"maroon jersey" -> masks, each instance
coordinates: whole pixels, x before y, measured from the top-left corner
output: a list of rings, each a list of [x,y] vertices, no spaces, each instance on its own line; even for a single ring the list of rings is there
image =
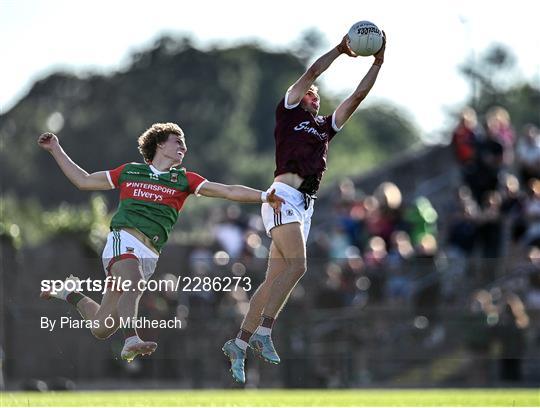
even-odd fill
[[[317,189],[325,169],[329,143],[338,131],[333,120],[333,116],[314,116],[309,112],[301,108],[299,104],[289,110],[285,105],[285,97],[279,103],[276,109],[276,124],[274,133],[276,144],[276,168],[274,176],[290,172],[295,173],[305,179],[309,177],[316,179]]]

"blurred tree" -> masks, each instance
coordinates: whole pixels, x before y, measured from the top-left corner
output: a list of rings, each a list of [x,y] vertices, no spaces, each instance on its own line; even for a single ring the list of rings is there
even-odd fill
[[[2,192],[13,191],[18,197],[35,197],[47,205],[56,205],[64,201],[81,202],[88,200],[88,195],[77,191],[65,178],[49,155],[37,147],[36,138],[43,131],[57,132],[62,144],[75,161],[89,172],[113,168],[122,163],[141,160],[136,147],[137,136],[154,122],[175,121],[184,129],[189,149],[185,162],[186,167],[216,181],[247,184],[263,188],[271,182],[274,166],[274,124],[275,108],[285,91],[306,69],[302,58],[289,52],[268,52],[253,44],[202,51],[194,47],[190,38],[167,36],[160,38],[147,49],[134,52],[127,67],[107,75],[56,73],[36,82],[28,94],[8,112],[0,117],[0,171],[4,174]],[[342,170],[352,174],[400,152],[418,139],[416,131],[396,108],[381,105],[364,110],[353,117],[335,143],[336,154],[332,153],[334,171],[325,180],[330,180]],[[322,40],[320,33],[313,30],[304,34],[302,50],[316,49]],[[323,100],[323,109],[334,109],[339,101],[329,96]],[[109,202],[116,203],[116,194],[105,192]]]
[[[499,44],[494,44],[484,52],[479,61],[467,60],[459,69],[471,86],[472,94],[468,103],[472,106],[481,114],[485,113],[488,109],[496,105],[505,107],[509,112],[515,127],[519,130],[525,123],[535,123],[540,126],[540,88],[538,84],[528,83],[522,80],[517,80],[518,76],[516,72],[517,66],[517,59],[509,49]]]
[[[332,142],[329,154],[329,169],[326,178],[331,179],[355,175],[360,171],[368,169],[377,165],[392,156],[417,147],[420,143],[419,131],[416,127],[405,115],[392,105],[380,103],[359,110]]]
[[[294,54],[299,58],[307,65],[308,61],[316,56],[321,52],[323,47],[327,44],[326,38],[322,32],[316,28],[313,27],[306,30],[302,33],[300,37],[293,45],[292,49]]]

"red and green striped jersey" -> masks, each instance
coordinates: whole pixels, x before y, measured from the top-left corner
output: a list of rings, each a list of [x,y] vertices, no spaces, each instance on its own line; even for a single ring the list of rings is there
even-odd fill
[[[120,201],[119,206],[111,221],[111,229],[125,227],[136,228],[148,237],[153,243],[155,247],[159,252],[167,240],[187,197],[191,194],[197,194],[206,179],[196,173],[188,172],[183,168],[161,172],[151,165],[138,163],[128,163],[106,173],[112,188],[120,188]]]

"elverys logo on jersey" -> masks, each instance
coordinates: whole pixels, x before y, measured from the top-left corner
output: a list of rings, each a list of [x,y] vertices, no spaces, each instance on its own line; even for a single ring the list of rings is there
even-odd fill
[[[294,128],[295,131],[302,131],[306,133],[315,135],[319,140],[323,141],[328,139],[328,134],[325,132],[320,132],[312,126],[309,126],[311,122],[307,121],[302,121],[304,122],[301,122],[296,126]],[[319,122],[318,117],[315,119],[318,123]]]
[[[130,182],[125,182],[125,190],[122,194],[127,197],[136,198],[142,198],[150,201],[161,202],[167,199],[171,199],[175,195],[177,191],[175,189],[164,186],[158,184],[154,184],[142,182]]]

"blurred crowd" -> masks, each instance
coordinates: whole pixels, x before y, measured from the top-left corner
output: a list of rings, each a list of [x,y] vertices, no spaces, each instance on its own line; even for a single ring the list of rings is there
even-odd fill
[[[470,279],[476,284],[469,298],[471,310],[481,323],[471,335],[470,343],[475,351],[487,352],[495,339],[501,348],[500,371],[503,380],[522,380],[521,363],[527,349],[527,336],[538,347],[540,336],[538,330],[530,332],[529,313],[540,310],[540,133],[536,124],[527,124],[517,131],[513,126],[509,112],[500,106],[496,106],[481,115],[469,107],[465,108],[452,135],[451,143],[461,178],[453,209],[449,218],[448,250],[457,264],[461,264],[457,269],[463,279]],[[470,261],[476,253],[477,260]]]
[[[518,135],[512,125],[509,114],[503,107],[493,107],[483,115],[483,126],[473,108],[467,108],[462,111],[459,122],[452,135],[452,145],[456,161],[460,169],[461,181],[450,217],[448,246],[460,257],[470,257],[474,252],[478,251],[486,267],[479,269],[478,275],[473,277],[480,283],[486,284],[506,276],[520,259],[528,259],[530,264],[535,265],[530,256],[540,245],[540,130],[533,124],[525,124]]]

